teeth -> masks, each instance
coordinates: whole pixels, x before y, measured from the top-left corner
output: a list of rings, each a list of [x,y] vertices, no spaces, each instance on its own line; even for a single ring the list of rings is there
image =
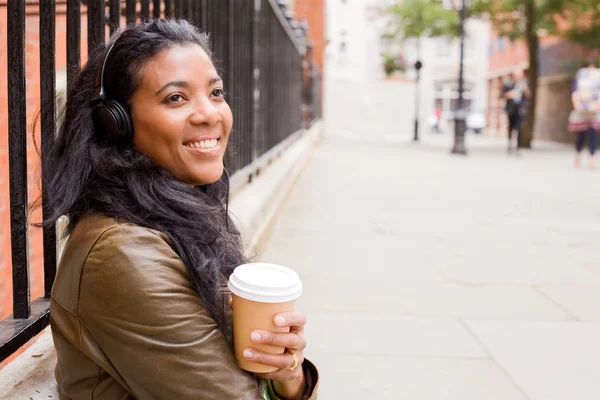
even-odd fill
[[[214,139],[212,140],[208,140],[197,142],[196,142],[186,145],[186,147],[204,149],[213,148],[217,146],[217,141],[218,140]]]

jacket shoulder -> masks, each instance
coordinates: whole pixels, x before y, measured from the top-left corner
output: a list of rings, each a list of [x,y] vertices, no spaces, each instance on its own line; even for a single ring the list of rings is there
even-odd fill
[[[170,250],[169,242],[166,236],[162,233],[139,226],[121,222],[101,214],[92,213],[79,221],[69,236],[61,253],[57,274],[52,291],[52,298],[65,309],[74,315],[78,315],[80,288],[85,265],[89,257],[98,253],[97,249],[102,248],[101,258],[108,254],[125,259],[132,257],[143,248],[144,243],[154,248],[160,247],[162,252]],[[120,263],[113,266],[118,267]]]

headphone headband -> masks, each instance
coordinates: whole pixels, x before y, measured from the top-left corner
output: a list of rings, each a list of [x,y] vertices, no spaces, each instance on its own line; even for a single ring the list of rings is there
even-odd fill
[[[96,77],[95,82],[96,92],[94,98],[95,102],[99,100],[106,102],[107,98],[105,89],[104,84],[104,77],[109,58],[109,56],[115,45],[122,35],[126,30],[122,30],[118,35],[113,42],[105,51],[102,58],[102,62],[98,66],[96,73]]]
[[[106,49],[101,62],[98,66],[96,71],[95,88],[95,94],[91,102],[94,109],[92,116],[95,130],[98,135],[108,139],[112,142],[120,146],[127,146],[131,144],[133,139],[133,125],[127,108],[122,105],[117,101],[108,99],[104,85],[104,75],[108,62],[110,53],[125,30],[114,39],[112,44]]]
[[[115,43],[108,47],[103,58],[102,66],[97,69],[96,78],[96,94],[94,97],[95,99],[105,101],[107,100],[105,91],[104,86],[104,74],[109,55],[113,48]]]

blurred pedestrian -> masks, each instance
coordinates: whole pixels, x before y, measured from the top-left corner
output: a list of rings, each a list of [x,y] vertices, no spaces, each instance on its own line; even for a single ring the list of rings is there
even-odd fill
[[[439,107],[436,107],[435,111],[434,109],[434,121],[433,132],[438,133],[442,133],[440,125],[442,115],[442,111]]]
[[[517,152],[522,143],[522,129],[526,108],[526,101],[531,95],[528,83],[522,71],[518,69],[511,74],[509,79],[504,83],[502,95],[506,102],[505,108],[508,119],[508,152],[512,153],[512,140],[513,132],[516,131],[517,141],[516,148]]]
[[[577,73],[572,85],[572,100],[574,108],[569,117],[568,130],[572,133],[576,134],[576,150],[575,167],[579,169],[581,161],[581,153],[587,135],[590,155],[590,168],[596,168],[594,156],[596,151],[598,131],[600,127],[600,71],[596,66],[595,61],[587,61]]]

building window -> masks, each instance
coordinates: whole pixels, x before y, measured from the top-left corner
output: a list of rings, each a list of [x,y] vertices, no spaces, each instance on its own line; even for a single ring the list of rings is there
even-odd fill
[[[464,51],[465,59],[471,59],[474,55],[474,41],[470,38],[466,37],[464,43]]]
[[[393,42],[392,38],[383,36],[380,39],[380,46],[381,52],[388,52],[391,50]]]
[[[488,46],[488,57],[491,57],[493,55],[494,51],[493,43],[489,43]]]
[[[504,37],[499,37],[498,40],[498,52],[503,52],[504,48]]]
[[[412,61],[416,61],[417,57],[417,39],[415,38],[409,38],[404,41],[403,46],[404,53],[407,59]]]
[[[437,56],[442,58],[446,58],[450,56],[451,42],[450,38],[446,37],[439,37],[436,41],[436,54]]]

